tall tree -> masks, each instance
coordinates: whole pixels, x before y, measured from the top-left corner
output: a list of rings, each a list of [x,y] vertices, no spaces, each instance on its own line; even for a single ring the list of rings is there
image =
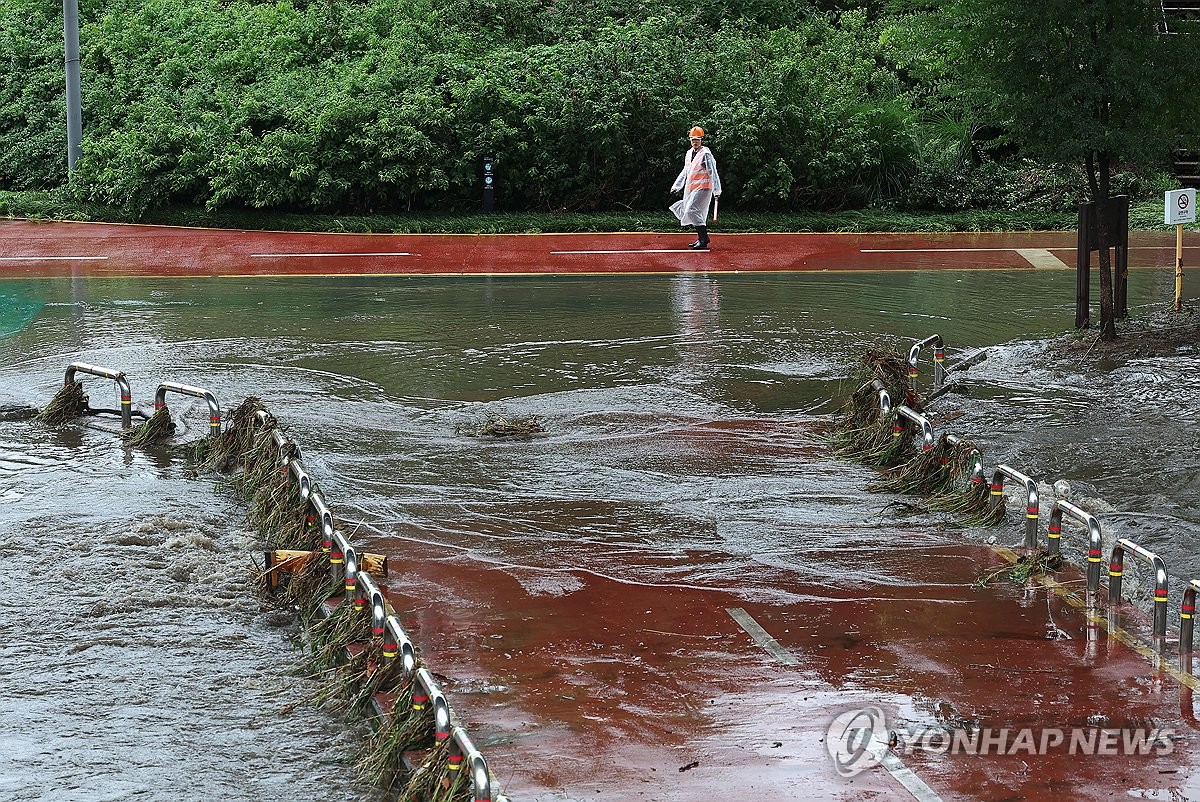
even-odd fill
[[[1160,0],[946,0],[947,21],[963,50],[963,70],[980,109],[1004,129],[1026,155],[1085,167],[1089,196],[1099,210],[1107,209],[1112,173],[1121,164],[1162,166],[1182,136],[1200,133],[1200,118],[1195,113],[1194,86],[1199,75],[1196,57],[1185,50],[1200,45],[1200,34],[1166,35]],[[1108,246],[1112,239],[1103,214],[1099,214],[1100,324],[1102,340],[1116,339],[1112,269]]]

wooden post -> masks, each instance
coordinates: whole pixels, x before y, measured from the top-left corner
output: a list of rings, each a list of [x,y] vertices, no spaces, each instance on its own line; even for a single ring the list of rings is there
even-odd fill
[[[1114,315],[1117,320],[1125,320],[1128,316],[1128,274],[1129,226],[1128,221],[1129,201],[1127,196],[1116,196],[1110,199],[1110,208],[1109,229],[1112,234],[1112,246],[1115,250],[1114,255]]]
[[[1176,224],[1176,271],[1174,311],[1178,312],[1182,311],[1182,288],[1183,266],[1183,224]]]

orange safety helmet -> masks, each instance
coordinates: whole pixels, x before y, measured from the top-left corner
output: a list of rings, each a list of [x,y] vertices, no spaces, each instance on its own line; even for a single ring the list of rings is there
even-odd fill
[[[705,132],[703,128],[699,126],[695,126],[690,130],[689,135],[689,139],[702,138],[705,136]]]

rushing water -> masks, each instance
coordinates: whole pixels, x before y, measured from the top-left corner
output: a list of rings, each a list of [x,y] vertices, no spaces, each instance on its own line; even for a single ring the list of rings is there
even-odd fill
[[[935,405],[948,430],[983,444],[990,466],[1001,460],[1045,483],[1066,478],[1111,529],[1162,553],[1176,577],[1200,576],[1195,530],[1200,489],[1196,394],[1200,386],[1200,351],[1191,346],[1165,357],[1132,357],[1114,365],[1052,357],[1046,342],[1072,323],[1074,276],[1063,270],[767,275],[484,278],[212,279],[9,281],[0,286],[0,405],[44,405],[60,385],[66,364],[83,361],[125,371],[143,408],[160,380],[212,388],[225,407],[258,395],[304,447],[306,462],[341,518],[387,549],[431,543],[503,569],[537,592],[567,593],[575,580],[562,566],[650,583],[721,587],[737,576],[748,593],[771,599],[781,574],[827,574],[837,551],[854,547],[883,505],[864,490],[873,474],[829,457],[822,439],[863,349],[941,334],[955,357],[987,346],[990,358],[967,373],[963,390]],[[288,618],[261,606],[248,590],[248,554],[255,546],[240,509],[206,482],[187,478],[187,461],[172,449],[128,450],[108,431],[72,425],[55,431],[27,420],[0,422],[0,538],[6,702],[0,706],[0,797],[7,799],[368,799],[371,793],[350,784],[344,764],[356,733],[333,713],[299,703],[312,688],[296,675]],[[519,446],[458,435],[488,413],[541,417],[548,434]],[[1135,271],[1129,297],[1135,315],[1170,299],[1172,276]],[[185,441],[204,434],[207,412],[199,401],[171,398]],[[883,558],[864,569],[877,581],[906,582]],[[110,382],[88,379],[93,406],[109,406]],[[1015,541],[1015,523],[1000,538]]]

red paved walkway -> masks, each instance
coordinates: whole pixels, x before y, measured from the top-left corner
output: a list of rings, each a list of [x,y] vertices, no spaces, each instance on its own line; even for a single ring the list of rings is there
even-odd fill
[[[1066,232],[910,234],[714,234],[711,252],[693,252],[684,247],[692,238],[687,234],[403,235],[314,234],[12,220],[0,222],[0,277],[326,275],[619,273],[937,269],[1048,268],[1074,266],[1075,233]],[[1136,232],[1131,235],[1130,267],[1174,267],[1174,232]],[[1200,235],[1189,232],[1185,239],[1185,264],[1193,263],[1200,248]]]
[[[452,679],[446,691],[510,795],[519,799],[655,800],[685,802],[718,798],[805,800],[914,800],[883,766],[849,778],[839,777],[825,748],[826,729],[835,714],[877,705],[890,728],[929,727],[950,733],[971,726],[1007,731],[1007,752],[1025,727],[1039,743],[1047,728],[1086,732],[1162,728],[1182,737],[1162,754],[1069,754],[1068,742],[1046,754],[953,754],[897,749],[899,758],[932,792],[922,800],[1002,800],[1194,799],[1196,755],[1190,690],[1106,632],[1089,644],[1083,616],[1056,594],[1007,586],[976,590],[970,586],[983,568],[1006,564],[987,548],[897,532],[881,532],[879,546],[854,550],[855,561],[884,562],[912,584],[883,586],[866,580],[844,589],[800,582],[777,588],[797,601],[752,603],[730,588],[642,585],[568,569],[561,572],[579,584],[572,592],[538,594],[502,569],[409,541],[381,544],[393,561],[392,602],[412,624],[414,640],[430,645],[429,664]],[[791,666],[757,645],[727,611],[744,608],[795,661]]]

